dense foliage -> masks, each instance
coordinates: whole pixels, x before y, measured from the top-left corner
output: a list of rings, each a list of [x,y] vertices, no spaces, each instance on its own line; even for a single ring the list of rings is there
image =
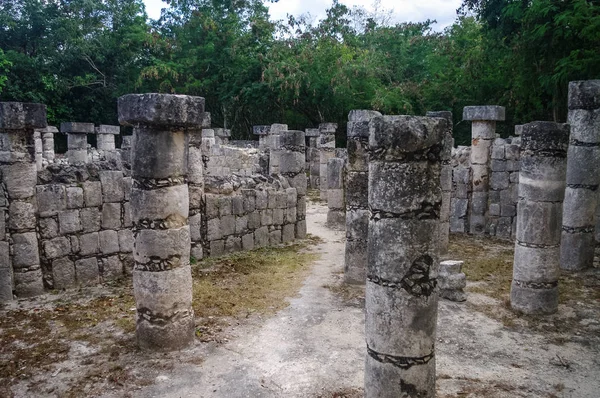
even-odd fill
[[[51,124],[69,120],[116,124],[116,97],[126,93],[155,91],[205,96],[215,125],[230,127],[237,138],[251,138],[251,125],[282,122],[301,129],[326,121],[337,121],[343,129],[348,110],[370,108],[389,114],[423,114],[428,110],[453,110],[458,143],[466,142],[468,125],[460,122],[463,105],[496,104],[507,106],[508,121],[503,125],[507,135],[514,124],[537,120],[565,121],[567,84],[571,80],[600,78],[600,1],[577,0],[464,0],[455,23],[441,33],[432,31],[432,21],[390,25],[389,11],[368,12],[361,8],[349,8],[335,0],[323,20],[312,24],[302,17],[289,17],[287,21],[271,21],[267,6],[261,0],[171,0],[158,21],[147,19],[142,0],[0,0],[0,100],[45,102]]]

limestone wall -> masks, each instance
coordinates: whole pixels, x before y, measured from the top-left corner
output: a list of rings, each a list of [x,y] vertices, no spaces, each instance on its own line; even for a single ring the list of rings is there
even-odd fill
[[[44,171],[38,173],[38,184],[36,188],[37,214],[37,227],[40,245],[40,256],[45,285],[50,288],[59,289],[82,285],[92,285],[104,280],[116,278],[131,270],[132,263],[133,237],[129,201],[129,195],[131,188],[131,179],[121,170],[101,169],[111,166],[107,163],[76,166],[51,165]]]
[[[219,177],[228,176],[235,174],[242,176],[249,176],[261,173],[261,152],[255,148],[243,148],[227,145],[213,145],[210,150],[206,164],[205,171],[206,175]]]
[[[291,241],[296,238],[296,223],[305,217],[305,202],[298,202],[296,188],[290,188],[286,178],[270,179],[263,177],[246,178],[242,180],[234,178],[213,178],[207,177],[205,183],[204,208],[203,208],[200,226],[192,226],[192,246],[201,244],[206,255],[217,256],[222,254],[268,246]]]

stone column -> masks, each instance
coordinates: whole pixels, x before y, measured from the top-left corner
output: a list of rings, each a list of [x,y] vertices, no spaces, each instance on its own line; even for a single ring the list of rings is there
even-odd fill
[[[327,198],[328,210],[326,223],[329,228],[341,230],[345,230],[346,218],[346,210],[344,186],[345,172],[345,165],[346,161],[342,158],[335,157],[330,159],[327,164],[327,184],[328,182]]]
[[[295,232],[296,238],[303,239],[306,237],[306,205],[307,179],[305,171],[305,137],[304,132],[291,130],[281,132],[279,139],[281,145],[280,160],[280,173],[287,178],[291,187],[296,188],[297,197],[296,204],[296,221]]]
[[[121,159],[125,162],[129,164],[131,161],[131,150],[132,140],[133,136],[122,136],[121,149],[120,154],[121,152]]]
[[[228,145],[230,137],[231,137],[231,131],[230,129],[222,128],[215,128],[214,130],[216,142],[217,145]]]
[[[409,116],[379,116],[370,121],[369,204],[371,211],[368,234],[368,261],[366,291],[366,333],[367,351],[365,373],[365,398],[414,397],[426,398],[435,396],[435,342],[438,295],[436,286],[439,263],[438,254],[439,213],[441,205],[440,172],[440,155],[443,137],[448,127],[445,119]]]
[[[120,126],[104,125],[100,125],[96,128],[97,138],[97,148],[98,150],[114,152],[116,150],[115,141],[115,135],[120,135]]]
[[[320,161],[320,155],[318,147],[318,142],[320,133],[318,129],[310,128],[312,129],[305,129],[305,135],[308,139],[307,155],[307,159],[309,174],[309,187],[312,189],[319,189]]]
[[[85,123],[69,122],[67,123],[61,123],[60,130],[62,134],[67,134],[68,146],[67,158],[70,164],[84,163],[88,163],[87,138],[87,134],[91,134],[95,132],[94,123]]]
[[[483,235],[486,231],[488,204],[489,178],[490,170],[490,149],[493,141],[496,137],[496,121],[501,121],[505,120],[505,108],[500,106],[469,106],[464,108],[463,113],[463,120],[472,121],[472,135],[471,158],[472,182],[472,192],[469,215],[469,233],[477,235]]]
[[[366,284],[367,250],[369,215],[368,195],[369,129],[369,122],[373,117],[382,116],[379,112],[368,110],[351,110],[348,116],[347,133],[347,142],[348,160],[346,178],[346,236],[344,278],[346,283],[357,284]]]
[[[57,128],[53,126],[48,126],[44,131],[42,135],[43,158],[49,163],[53,163],[55,158],[54,139],[54,134],[59,132]]]
[[[568,122],[571,127],[571,135],[568,151],[566,185],[563,213],[560,262],[562,269],[574,271],[593,267],[594,249],[594,235],[596,211],[598,200],[600,181],[600,80],[569,82],[568,110]]]
[[[517,223],[512,283],[511,288],[511,305],[513,309],[529,314],[548,314],[556,312],[558,305],[558,279],[560,270],[559,259],[560,252],[562,207],[565,190],[566,160],[569,137],[569,125],[550,122],[532,122],[523,126],[520,149],[521,165],[519,176],[519,200],[517,208]]]
[[[440,254],[444,254],[448,251],[450,227],[450,213],[452,190],[452,178],[453,170],[451,162],[452,158],[452,150],[454,146],[453,131],[453,123],[452,112],[448,111],[431,111],[426,114],[427,117],[437,117],[446,119],[448,123],[448,128],[444,134],[443,141],[443,149],[441,155],[441,178],[442,200],[440,215],[440,229],[439,234]]]
[[[198,260],[203,258],[203,252],[201,238],[202,204],[204,193],[203,157],[202,150],[203,137],[202,133],[205,129],[189,129],[189,134],[188,177],[189,203],[189,219],[191,243],[191,256]]]
[[[320,179],[320,200],[327,201],[327,191],[328,187],[327,180],[327,162],[334,156],[335,146],[335,133],[338,125],[334,123],[321,123],[319,126],[319,133],[320,133],[318,145],[320,157],[320,169],[319,173]]]
[[[136,95],[121,96],[118,101],[119,123],[134,125],[132,148],[132,171],[133,185],[130,198],[134,235],[134,259],[133,282],[137,311],[136,335],[141,348],[155,350],[179,350],[191,343],[194,337],[194,324],[192,304],[192,280],[190,262],[190,231],[188,223],[189,207],[189,194],[187,185],[189,140],[188,129],[197,129],[201,126],[204,108],[204,98],[179,95],[148,94]]]
[[[46,108],[43,104],[11,102],[0,102],[0,174],[1,178],[0,191],[0,301],[12,300],[14,291],[18,297],[29,297],[42,294],[44,290],[36,229],[36,193],[37,173],[35,155],[34,130],[46,127]]]
[[[253,134],[258,136],[259,140],[259,149],[262,150],[269,148],[268,141],[269,134],[271,125],[256,125],[258,126],[253,126]]]
[[[34,132],[34,139],[35,155],[36,169],[39,171],[43,169],[43,152],[42,133],[46,130],[44,129],[36,129]]]
[[[281,147],[280,136],[282,132],[288,130],[288,126],[285,124],[272,124],[271,127],[268,141],[270,150],[269,159],[269,174],[272,175],[280,174],[280,165]]]

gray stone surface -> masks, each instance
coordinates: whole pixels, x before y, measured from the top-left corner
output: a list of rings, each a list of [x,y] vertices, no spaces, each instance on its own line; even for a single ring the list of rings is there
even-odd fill
[[[474,121],[505,121],[505,108],[501,106],[468,106],[463,108],[463,120]]]

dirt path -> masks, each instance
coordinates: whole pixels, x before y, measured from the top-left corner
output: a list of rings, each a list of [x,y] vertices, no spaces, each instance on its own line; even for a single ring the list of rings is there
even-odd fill
[[[321,237],[324,241],[313,248],[321,255],[299,293],[299,297],[292,298],[288,307],[260,325],[245,326],[231,332],[238,337],[223,345],[214,347],[201,365],[178,365],[166,374],[158,376],[155,384],[137,392],[134,396],[145,397],[304,397],[330,396],[339,391],[349,392],[354,387],[361,387],[363,382],[363,339],[364,319],[360,308],[344,306],[341,300],[333,295],[328,286],[338,283],[343,269],[344,233],[330,230],[325,225],[327,207],[311,205],[307,210],[308,233]]]

